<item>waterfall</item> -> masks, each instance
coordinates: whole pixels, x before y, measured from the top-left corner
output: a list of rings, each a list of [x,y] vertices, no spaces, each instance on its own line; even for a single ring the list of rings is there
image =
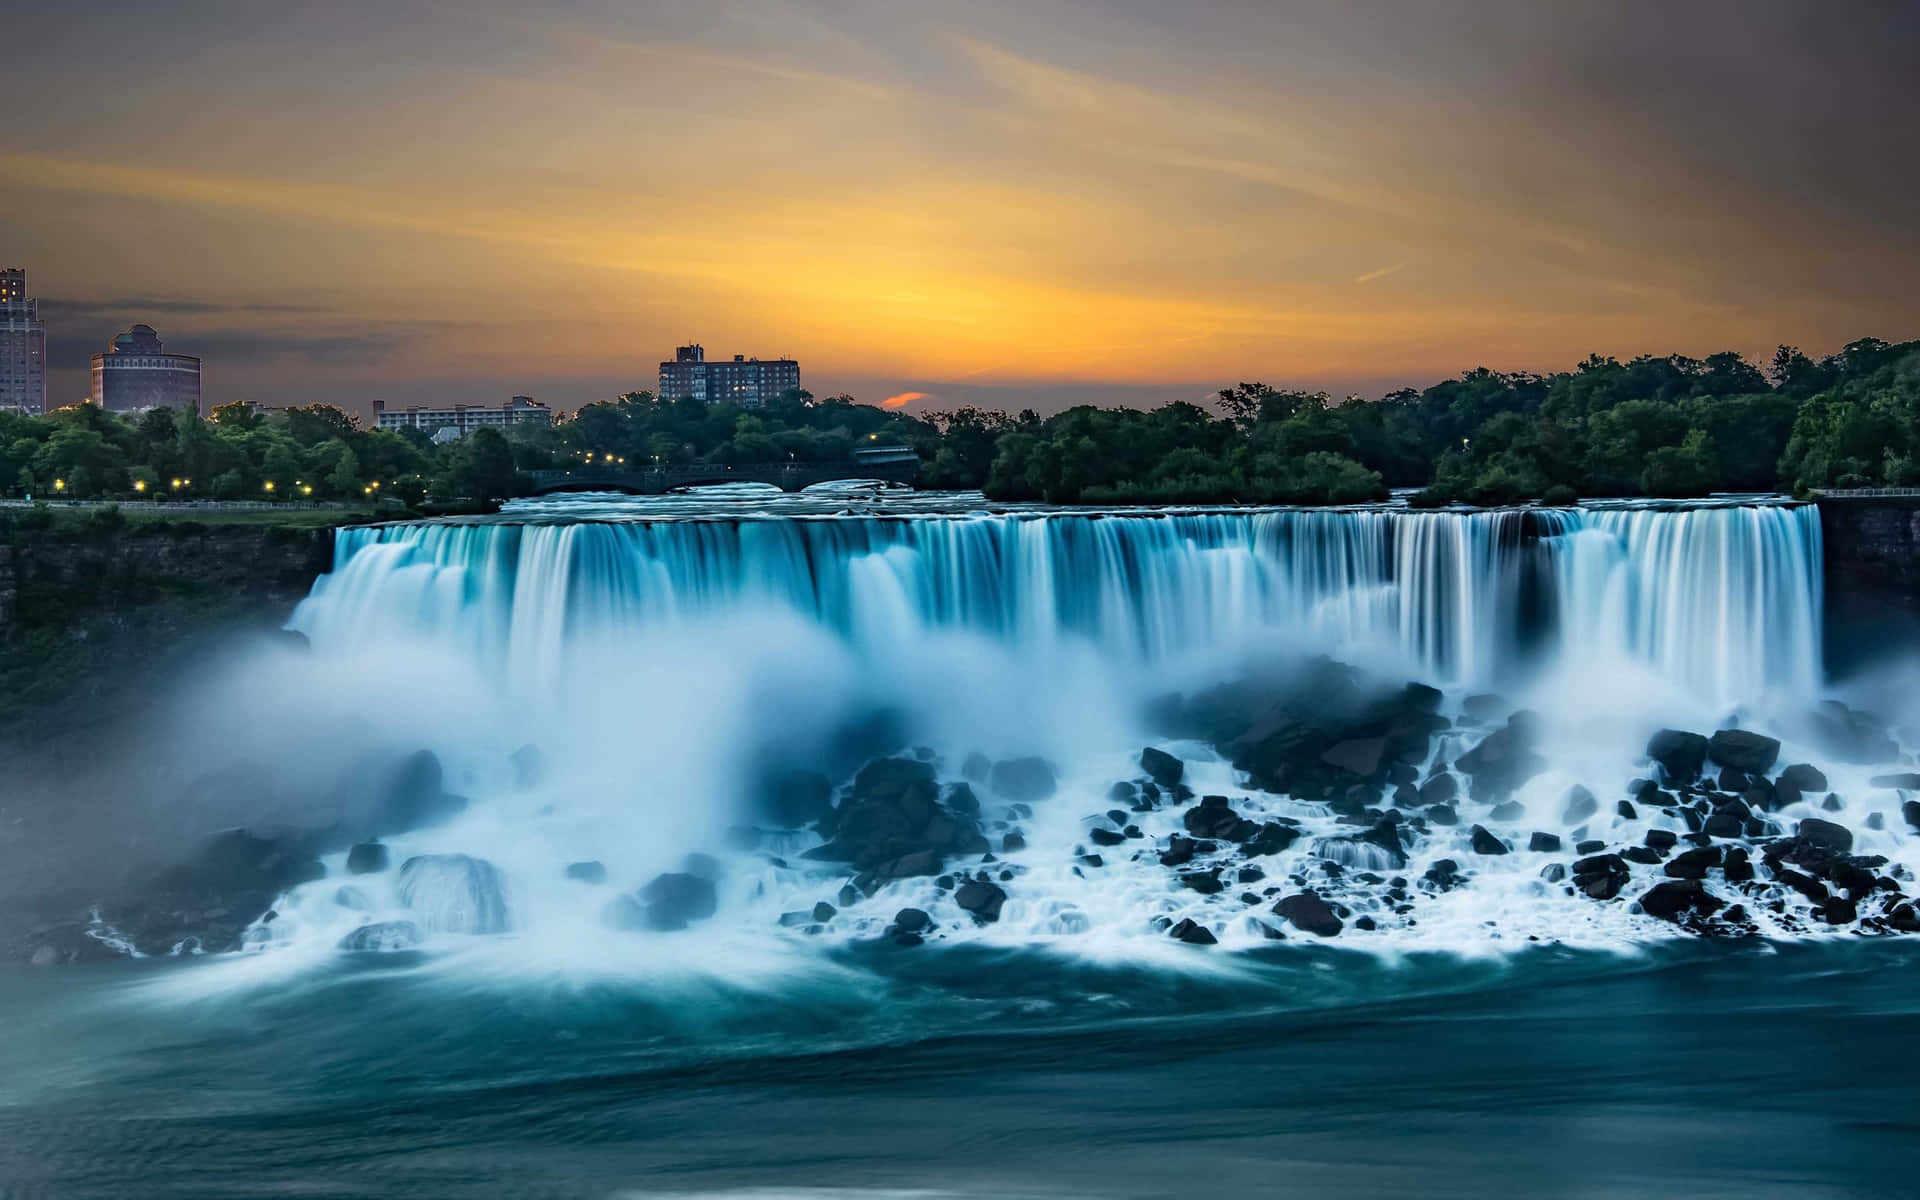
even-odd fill
[[[1442,685],[1491,688],[1558,665],[1632,663],[1711,703],[1733,704],[1770,689],[1809,694],[1820,684],[1820,531],[1813,508],[1757,504],[1666,509],[1465,512],[1279,511],[1173,514],[1037,513],[517,524],[402,524],[341,530],[335,572],[319,582],[292,622],[322,650],[349,650],[386,639],[438,646],[470,658],[520,689],[552,685],[569,645],[753,612],[784,613],[872,654],[942,631],[985,636],[1038,665],[1078,647],[1142,668],[1197,652],[1304,646],[1336,655],[1389,656]]]

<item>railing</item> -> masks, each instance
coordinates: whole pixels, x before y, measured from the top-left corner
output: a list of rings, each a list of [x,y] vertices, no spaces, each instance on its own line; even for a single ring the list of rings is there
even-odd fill
[[[1920,497],[1920,487],[1880,487],[1874,488],[1831,489],[1811,489],[1813,495],[1818,498],[1864,498],[1887,497]]]

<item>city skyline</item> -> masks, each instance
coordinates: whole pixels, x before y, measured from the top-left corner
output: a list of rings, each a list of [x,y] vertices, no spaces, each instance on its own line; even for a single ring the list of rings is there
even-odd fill
[[[568,9],[537,22],[492,5],[347,6],[316,16],[196,2],[135,22],[133,6],[95,3],[17,14],[16,87],[46,99],[44,119],[0,132],[0,202],[12,216],[0,259],[30,269],[48,333],[50,405],[85,395],[87,358],[139,321],[211,364],[206,401],[415,405],[530,393],[562,409],[651,385],[661,358],[688,339],[806,360],[809,390],[926,410],[966,403],[1012,408],[1199,398],[1240,379],[1371,395],[1473,369],[1551,370],[1586,357],[1738,350],[1761,362],[1781,342],[1821,355],[1858,336],[1910,337],[1920,304],[1920,238],[1907,218],[1920,161],[1908,112],[1920,94],[1900,55],[1920,17],[1898,5],[1851,5],[1843,22],[1791,4],[1539,8],[1484,0],[1439,14],[1388,7],[1208,5],[1177,21],[1146,4],[941,7],[792,3]],[[115,89],[73,87],[96,56],[116,62]]]

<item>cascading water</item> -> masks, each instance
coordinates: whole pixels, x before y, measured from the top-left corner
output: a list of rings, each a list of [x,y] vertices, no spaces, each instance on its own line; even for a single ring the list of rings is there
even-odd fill
[[[441,909],[422,910],[388,876],[356,880],[351,895],[329,879],[294,890],[256,944],[335,954],[335,946],[445,944],[568,970],[752,969],[806,947],[876,937],[903,906],[932,913],[932,937],[1062,945],[1081,953],[1167,954],[1166,930],[1205,926],[1220,943],[1251,946],[1275,935],[1272,898],[1311,882],[1332,896],[1348,880],[1437,880],[1409,902],[1350,893],[1342,909],[1377,945],[1463,949],[1523,936],[1612,945],[1649,931],[1636,907],[1574,901],[1542,848],[1683,836],[1693,814],[1608,800],[1586,809],[1563,800],[1579,784],[1605,797],[1650,771],[1641,749],[1662,724],[1709,730],[1756,713],[1806,712],[1820,689],[1820,529],[1812,508],[1780,504],[1455,513],[1400,510],[647,517],[569,521],[551,501],[489,523],[401,524],[341,531],[334,569],[302,604],[292,626],[308,636],[316,662],[445,681],[405,704],[381,702],[377,735],[396,748],[428,746],[472,803],[454,821],[390,837],[393,864],[460,883],[452,911],[497,910],[490,937],[465,937]],[[1444,727],[1405,771],[1438,777],[1521,704],[1539,710],[1542,762],[1496,806],[1462,789],[1460,826],[1423,783],[1416,832],[1364,837],[1337,803],[1256,791],[1206,742],[1169,742],[1144,717],[1156,697],[1233,679],[1249,662],[1325,654],[1381,677],[1439,684]],[[871,754],[914,754],[949,789],[966,773],[980,791],[973,868],[947,852],[934,866],[877,872],[838,864],[822,830],[763,820],[767,778],[803,771],[844,783]],[[1191,883],[1163,866],[1180,805],[1114,810],[1115,782],[1138,777],[1141,744],[1157,741],[1187,763],[1184,786],[1231,799],[1234,818],[1284,829],[1282,852],[1245,867],[1214,861],[1211,882]],[[1778,820],[1822,812],[1853,829],[1858,847],[1905,862],[1864,771],[1833,783],[1863,800],[1846,815],[1814,808],[1811,794]],[[680,862],[690,852],[718,879],[698,938],[645,932],[679,923],[652,910],[648,889],[696,888]],[[1046,759],[1047,784],[1029,796],[987,760]],[[985,920],[953,890],[971,871],[1001,895]],[[515,780],[514,752],[536,746],[547,765],[537,781]],[[1453,888],[1454,863],[1470,862],[1471,888]],[[594,501],[585,511],[618,518],[622,506]]]

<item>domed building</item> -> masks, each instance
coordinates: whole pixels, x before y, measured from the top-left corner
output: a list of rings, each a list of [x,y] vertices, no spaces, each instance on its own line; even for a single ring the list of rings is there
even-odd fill
[[[190,409],[200,414],[201,392],[201,360],[197,357],[165,352],[157,332],[147,324],[136,324],[114,338],[108,351],[91,357],[93,403],[111,412],[138,412],[159,408]]]

